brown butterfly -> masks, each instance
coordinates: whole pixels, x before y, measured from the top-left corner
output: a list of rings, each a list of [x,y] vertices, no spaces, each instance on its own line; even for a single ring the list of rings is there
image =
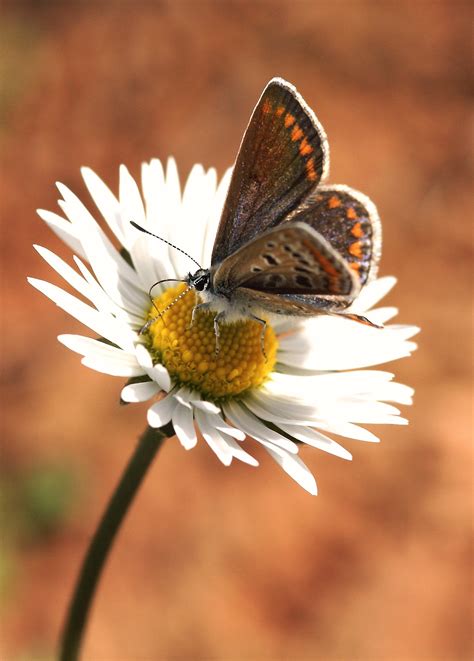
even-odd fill
[[[239,316],[251,317],[265,324],[258,314],[310,316],[321,314],[338,314],[371,325],[365,317],[343,313],[369,279],[375,276],[381,251],[381,225],[375,206],[366,196],[348,187],[321,185],[329,171],[329,151],[325,132],[315,115],[292,85],[280,78],[274,78],[269,82],[255,108],[239,149],[231,181],[214,244],[210,268],[201,268],[184,278],[190,287],[200,292],[203,301],[194,310],[210,309],[219,311],[214,320],[218,344],[219,323]]]

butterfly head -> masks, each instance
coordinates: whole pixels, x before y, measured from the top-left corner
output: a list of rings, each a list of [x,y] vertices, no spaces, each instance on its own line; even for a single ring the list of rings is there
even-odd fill
[[[207,290],[209,287],[211,278],[209,269],[199,269],[193,274],[189,273],[186,279],[187,283],[191,286],[197,291],[201,292]]]

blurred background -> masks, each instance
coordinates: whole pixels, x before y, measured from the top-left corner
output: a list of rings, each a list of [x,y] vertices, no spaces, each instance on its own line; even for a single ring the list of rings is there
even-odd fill
[[[145,406],[118,407],[121,380],[91,371],[55,340],[57,333],[82,333],[82,327],[25,283],[27,274],[61,283],[30,246],[39,242],[70,261],[70,254],[35,214],[36,207],[57,210],[55,180],[62,181],[88,202],[78,168],[88,164],[117,192],[119,163],[138,176],[142,160],[175,156],[183,179],[196,161],[221,173],[232,163],[252,108],[268,79],[279,74],[295,84],[326,127],[331,147],[331,181],[361,189],[377,203],[383,221],[385,246],[380,273],[397,275],[399,283],[386,302],[400,308],[399,322],[421,325],[420,348],[413,358],[385,367],[417,390],[409,427],[374,429],[384,438],[380,447],[344,440],[354,457],[352,464],[307,448],[301,455],[317,477],[321,495],[314,499],[295,484],[257,447],[260,469],[236,463],[226,470],[203,442],[190,454],[169,440],[153,465],[116,542],[97,595],[86,640],[84,660],[213,659],[314,659],[461,660],[471,658],[470,525],[472,502],[470,432],[470,286],[472,250],[468,229],[470,188],[468,114],[470,91],[470,3],[457,0],[432,1],[144,2],[4,1],[0,17],[2,284],[2,528],[0,657],[6,661],[52,659],[66,605],[90,536],[144,424]]]

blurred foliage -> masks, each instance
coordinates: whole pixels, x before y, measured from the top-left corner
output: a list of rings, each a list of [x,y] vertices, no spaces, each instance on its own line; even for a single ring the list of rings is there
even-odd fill
[[[0,477],[0,527],[2,532],[0,562],[0,607],[7,603],[17,571],[15,559],[16,552],[22,547],[47,543],[63,526],[66,521],[70,519],[78,496],[78,479],[75,471],[65,465],[43,465],[20,471],[9,472]]]
[[[57,465],[33,467],[25,472],[17,474],[11,473],[2,477],[0,484],[0,502],[2,521],[2,528],[7,537],[19,544],[35,543],[40,540],[54,534],[63,524],[69,516],[77,494],[77,479],[74,471],[67,466]]]
[[[31,20],[25,21],[12,13],[1,18],[0,26],[0,133],[4,131],[8,124],[7,120],[9,113],[13,112],[15,103],[19,95],[27,93],[29,88],[29,83],[34,77],[38,63],[38,59],[36,50],[40,33],[36,22]]]

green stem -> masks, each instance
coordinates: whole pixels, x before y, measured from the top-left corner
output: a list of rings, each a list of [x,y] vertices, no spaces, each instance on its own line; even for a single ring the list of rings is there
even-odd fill
[[[169,424],[159,430],[149,427],[144,431],[105,511],[93,537],[85,557],[70,604],[60,646],[60,661],[77,661],[90,608],[99,579],[116,534],[143,479],[157,452],[166,438],[174,435],[173,426]]]

